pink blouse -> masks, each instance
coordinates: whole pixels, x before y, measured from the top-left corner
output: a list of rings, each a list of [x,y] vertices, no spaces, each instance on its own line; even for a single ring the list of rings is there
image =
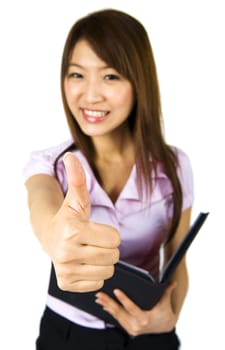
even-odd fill
[[[140,267],[149,271],[156,278],[159,273],[159,249],[166,236],[168,220],[172,215],[173,211],[172,200],[172,188],[170,182],[159,163],[157,170],[157,176],[154,176],[154,184],[152,193],[149,199],[145,195],[140,199],[137,187],[137,177],[136,166],[134,165],[128,180],[114,205],[107,194],[98,183],[92,170],[83,154],[78,150],[72,151],[79,159],[82,163],[86,174],[87,186],[91,200],[91,215],[90,220],[96,222],[110,225],[115,227],[121,234],[120,259]],[[23,171],[25,181],[33,175],[42,173],[56,177],[54,169],[54,162],[57,156],[73,142],[70,140],[58,146],[40,151],[33,151],[30,158]],[[92,328],[104,328],[108,326],[101,320],[62,301],[49,295],[47,297],[47,306],[57,313],[75,323]],[[193,202],[193,178],[191,166],[187,155],[180,149],[173,147],[177,155],[179,164],[177,171],[181,184],[183,195],[183,204],[182,211],[192,206]],[[67,190],[67,180],[64,166],[62,158],[59,158],[57,165],[57,175],[64,194]]]

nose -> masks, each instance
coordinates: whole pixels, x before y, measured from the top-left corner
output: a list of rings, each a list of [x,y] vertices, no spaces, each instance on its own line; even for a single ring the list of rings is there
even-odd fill
[[[85,95],[85,99],[88,104],[94,104],[100,102],[104,99],[102,90],[101,83],[95,79],[92,79],[87,82],[84,95]]]

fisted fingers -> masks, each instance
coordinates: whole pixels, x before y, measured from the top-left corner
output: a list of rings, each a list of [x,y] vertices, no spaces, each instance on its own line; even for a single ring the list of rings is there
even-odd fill
[[[64,288],[60,288],[60,285],[58,285],[60,289],[65,290],[63,291],[80,292],[92,292],[100,290],[103,286],[104,284],[104,280],[92,281],[84,281],[80,280],[82,281],[76,281],[68,285],[67,288],[63,289]]]
[[[67,280],[72,282],[82,280],[88,280],[93,281],[100,280],[104,280],[109,278],[113,276],[114,270],[114,266],[96,266],[84,264],[80,264],[78,265],[70,263],[71,264],[61,264],[61,266],[56,267],[57,277],[62,280]]]
[[[75,264],[85,264],[99,266],[108,266],[116,264],[118,262],[120,253],[118,248],[113,249],[105,248],[101,248],[93,246],[85,245],[74,246],[69,244],[65,249],[58,249],[58,251],[55,255],[53,261],[58,264],[64,264],[72,262]]]
[[[69,238],[63,239],[55,252],[54,260],[60,263],[65,263],[73,260],[77,263],[84,263],[92,265],[112,265],[116,263],[119,259],[119,251],[120,237],[118,231],[112,227],[106,225],[98,224],[92,222],[88,222],[83,225],[73,234],[71,234]]]
[[[76,232],[75,236],[76,240],[78,243],[93,246],[105,248],[117,248],[120,244],[120,237],[119,233],[116,229],[111,226],[97,223],[89,221],[90,222],[83,224],[86,226],[81,229],[81,230]]]
[[[114,272],[114,266],[96,266],[83,264],[77,265],[79,264],[68,263],[70,264],[62,264],[55,266],[57,281],[59,288],[65,291],[76,291],[74,292],[88,291],[100,289],[103,285],[105,280],[112,277]]]
[[[83,246],[79,251],[79,255],[78,259],[80,263],[89,264],[87,265],[104,266],[111,266],[117,263],[118,262],[120,253],[119,254],[119,249],[115,248],[116,249],[109,249],[101,248],[90,246],[86,245],[88,246]]]

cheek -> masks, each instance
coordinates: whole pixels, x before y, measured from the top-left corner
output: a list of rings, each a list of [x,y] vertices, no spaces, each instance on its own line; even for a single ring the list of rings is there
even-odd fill
[[[69,82],[65,82],[64,85],[64,90],[67,101],[72,101],[76,98],[78,97],[79,93],[79,91],[77,87],[73,84]]]
[[[127,90],[128,89],[121,91],[121,92],[118,96],[118,102],[122,108],[123,108],[128,112],[130,112],[133,107],[134,103],[134,99],[132,90],[131,89]]]

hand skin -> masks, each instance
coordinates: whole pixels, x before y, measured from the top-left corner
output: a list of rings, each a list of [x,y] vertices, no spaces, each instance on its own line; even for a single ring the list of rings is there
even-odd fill
[[[143,310],[136,305],[132,300],[119,289],[114,290],[114,293],[120,304],[103,292],[98,292],[96,295],[96,303],[102,306],[104,310],[110,313],[131,336],[137,336],[143,334],[148,334],[170,332],[175,328],[188,288],[188,277],[185,259],[184,257],[175,272],[173,278],[173,282],[168,286],[159,302],[150,310]],[[188,229],[190,222],[191,207],[183,212],[178,229],[173,239],[166,247],[164,251],[165,258],[168,260],[173,251],[174,251]]]
[[[119,289],[114,290],[115,295],[122,305],[121,305],[104,293],[100,292],[96,294],[97,297],[96,302],[101,305],[102,305],[104,310],[110,313],[113,317],[117,319],[121,325],[129,334],[133,336],[137,336],[142,334],[157,333],[169,332],[175,327],[176,321],[176,316],[172,309],[171,304],[171,294],[173,290],[176,286],[176,283],[172,283],[166,290],[164,294],[160,300],[155,307],[150,310],[145,311],[141,309]]]
[[[63,290],[67,291],[82,292],[95,291],[102,287],[105,279],[110,278],[114,272],[114,265],[119,259],[119,251],[120,237],[118,231],[111,226],[94,223],[89,220],[90,214],[90,200],[86,184],[85,174],[81,164],[71,153],[67,153],[64,157],[64,162],[68,180],[68,189],[65,199],[59,184],[56,179],[47,175],[36,175],[28,179],[26,185],[28,192],[28,202],[30,210],[30,218],[33,229],[46,253],[50,256],[55,268],[58,286]]]

